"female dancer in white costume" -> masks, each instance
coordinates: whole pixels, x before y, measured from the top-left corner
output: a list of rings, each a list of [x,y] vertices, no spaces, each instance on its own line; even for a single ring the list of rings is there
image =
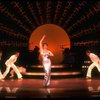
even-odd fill
[[[50,79],[51,67],[51,63],[50,56],[54,56],[52,52],[47,49],[48,48],[48,44],[44,43],[42,43],[45,37],[45,34],[40,41],[40,45],[39,43],[40,47],[40,53],[42,58],[42,62],[44,69],[45,73],[44,77],[45,81],[44,86],[49,86],[50,84]]]

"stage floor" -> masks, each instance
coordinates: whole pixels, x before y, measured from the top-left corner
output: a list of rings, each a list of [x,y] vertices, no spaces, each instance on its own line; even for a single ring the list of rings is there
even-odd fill
[[[51,85],[47,88],[46,89],[43,85],[43,81],[45,80],[41,79],[30,79],[16,80],[18,79],[13,80],[9,79],[10,80],[6,80],[2,82],[0,80],[0,98],[100,98],[100,79],[93,79],[77,78],[69,78],[67,79],[51,79]]]

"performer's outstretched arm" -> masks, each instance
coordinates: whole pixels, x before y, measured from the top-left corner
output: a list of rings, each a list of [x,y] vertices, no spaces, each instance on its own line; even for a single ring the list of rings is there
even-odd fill
[[[40,53],[43,49],[42,48],[42,43],[44,39],[46,36],[44,34],[39,43],[40,49]]]
[[[49,55],[52,56],[54,56],[54,54],[50,51],[49,50]]]

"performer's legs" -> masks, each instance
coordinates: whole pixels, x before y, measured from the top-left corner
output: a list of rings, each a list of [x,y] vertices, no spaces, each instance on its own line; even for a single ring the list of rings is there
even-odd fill
[[[17,75],[18,79],[22,78],[22,76],[18,69],[17,68],[13,63],[12,66],[12,67],[15,72]]]
[[[93,62],[89,67],[87,73],[87,75],[86,76],[90,78],[91,78],[91,74],[92,70],[95,66],[95,64]]]
[[[6,70],[3,74],[4,79],[9,72],[11,67],[11,66],[12,65],[7,65]]]
[[[51,70],[51,66],[50,65],[48,66],[44,66],[45,73],[44,77],[45,81],[45,86],[46,86],[50,85],[50,81],[51,75],[50,76]]]
[[[46,84],[47,86],[50,85],[50,81],[51,75],[50,76],[51,68],[49,68],[45,71],[46,73],[45,78],[46,76],[45,81],[46,79]],[[51,66],[50,65],[50,67],[51,67]]]
[[[97,68],[100,73],[100,64],[96,63],[95,64],[95,65]]]
[[[0,72],[0,80],[4,78],[1,72],[1,69]]]

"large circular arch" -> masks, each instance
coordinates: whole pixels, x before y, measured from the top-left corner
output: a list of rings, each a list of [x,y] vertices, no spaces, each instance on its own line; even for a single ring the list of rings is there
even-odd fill
[[[46,37],[44,41],[44,42],[48,43],[48,49],[52,51],[54,53],[54,57],[52,57],[52,63],[55,64],[59,64],[62,60],[62,49],[65,48],[69,48],[70,50],[70,40],[67,33],[60,27],[54,24],[44,24],[46,25],[42,25],[35,29],[32,33],[29,40],[29,50],[33,50],[35,46],[38,46],[39,48],[39,42],[41,38],[45,33]]]

